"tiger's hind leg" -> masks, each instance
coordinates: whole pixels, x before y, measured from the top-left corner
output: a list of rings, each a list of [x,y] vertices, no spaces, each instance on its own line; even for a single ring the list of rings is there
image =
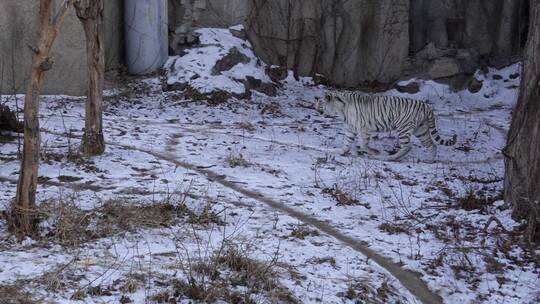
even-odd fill
[[[412,146],[411,141],[411,137],[412,133],[411,129],[406,129],[408,130],[402,130],[398,131],[399,133],[399,144],[400,148],[396,153],[392,154],[391,154],[385,159],[391,161],[397,160],[402,157],[410,151]]]
[[[364,152],[370,155],[377,155],[381,152],[377,150],[370,147],[369,146],[369,139],[370,139],[369,135],[367,131],[362,130],[362,131],[358,132],[360,133],[359,140],[358,145],[359,143],[359,152]]]
[[[431,163],[435,162],[437,154],[437,148],[432,139],[429,133],[429,128],[427,124],[422,124],[421,126],[417,128],[414,132],[414,134],[421,142],[423,146],[429,149],[430,149],[430,161]]]

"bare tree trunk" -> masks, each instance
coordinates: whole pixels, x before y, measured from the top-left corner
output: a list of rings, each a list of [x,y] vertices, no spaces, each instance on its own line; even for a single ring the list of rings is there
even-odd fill
[[[82,147],[83,152],[88,155],[98,155],[103,153],[105,149],[105,145],[102,126],[102,107],[105,63],[104,48],[104,26],[103,22],[104,0],[78,0],[75,4],[77,15],[83,26],[85,34],[87,51],[88,79],[88,98],[86,104],[85,131],[83,136]]]
[[[530,0],[530,21],[528,38],[523,61],[523,70],[519,98],[513,114],[511,127],[508,135],[507,144],[504,150],[505,156],[505,200],[512,203],[513,209],[512,216],[516,219],[528,219],[529,225],[527,239],[532,241],[540,236],[538,230],[540,191],[540,0]]]
[[[44,79],[44,72],[52,68],[53,60],[48,56],[56,37],[63,23],[69,7],[75,0],[68,0],[63,3],[57,16],[53,16],[53,0],[40,0],[40,29],[37,46],[32,48],[34,52],[30,78],[27,87],[24,110],[24,142],[21,166],[17,188],[16,198],[13,205],[12,216],[13,221],[10,228],[16,233],[29,236],[34,235],[36,228],[36,218],[34,214],[40,152],[39,107],[40,90]]]

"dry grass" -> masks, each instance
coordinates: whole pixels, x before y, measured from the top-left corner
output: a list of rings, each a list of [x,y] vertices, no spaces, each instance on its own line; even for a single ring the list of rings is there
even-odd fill
[[[391,235],[395,234],[399,234],[401,233],[410,235],[412,230],[413,230],[411,226],[405,223],[397,224],[392,223],[388,222],[385,222],[378,226],[379,230],[386,232]]]
[[[392,287],[386,281],[382,283],[380,287],[374,290],[370,285],[368,280],[357,279],[353,279],[348,285],[347,289],[343,292],[338,293],[338,296],[342,297],[355,303],[385,304],[389,302],[390,298],[395,296],[399,293]]]
[[[234,153],[232,152],[227,156],[226,161],[231,168],[239,167],[243,167],[246,168],[251,166],[251,163],[245,159],[241,153]]]
[[[24,290],[24,286],[17,284],[13,285],[0,285],[0,304],[33,304],[38,302],[33,298],[32,295],[25,291]]]
[[[336,184],[334,184],[334,186],[330,188],[323,188],[321,193],[329,195],[337,201],[336,205],[339,206],[348,206],[363,205],[356,199],[352,198],[349,194],[345,192]]]
[[[299,239],[303,240],[307,237],[315,237],[320,236],[320,234],[318,230],[312,229],[306,224],[301,224],[294,227],[291,233],[291,236]]]
[[[125,232],[133,232],[139,229],[169,227],[185,222],[203,226],[214,224],[223,225],[223,221],[212,209],[211,205],[205,204],[200,212],[193,211],[184,203],[178,203],[160,202],[148,204],[117,199],[107,201],[97,208],[92,210],[83,210],[76,203],[76,197],[68,197],[63,199],[46,201],[39,206],[36,212],[39,213],[41,237],[45,240],[68,246],[77,246],[83,243]]]
[[[315,264],[324,264],[328,263],[330,265],[334,268],[337,269],[337,263],[334,257],[328,256],[325,257],[315,258],[310,259],[309,262]]]
[[[472,189],[469,189],[464,197],[458,198],[457,203],[458,207],[467,211],[479,210],[480,212],[485,213],[488,207],[498,200],[502,200],[502,193],[494,196],[487,195],[483,190],[476,191]]]
[[[167,288],[152,295],[149,300],[159,303],[175,303],[180,300],[187,299],[205,303],[213,303],[217,302],[255,304],[263,298],[272,303],[298,303],[291,291],[283,287],[279,281],[280,276],[277,270],[279,268],[276,256],[266,263],[250,257],[250,248],[238,245],[226,244],[207,258],[186,259],[182,261],[190,261],[184,270],[187,279],[172,279],[169,283]]]

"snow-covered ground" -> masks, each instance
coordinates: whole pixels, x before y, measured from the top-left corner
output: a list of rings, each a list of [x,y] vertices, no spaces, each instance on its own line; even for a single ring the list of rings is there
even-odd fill
[[[117,200],[149,205],[164,202],[186,205],[196,215],[213,214],[214,222],[194,223],[185,217],[165,227],[145,227],[104,235],[74,246],[60,245],[43,234],[43,240],[18,242],[8,233],[6,221],[0,219],[0,292],[9,286],[22,286],[38,301],[95,303],[160,301],[156,295],[171,290],[171,279],[188,279],[194,261],[209,260],[216,250],[233,247],[277,272],[278,284],[300,303],[420,303],[405,278],[398,279],[395,273],[409,268],[447,303],[538,303],[539,275],[530,253],[520,247],[519,224],[510,219],[510,207],[501,201],[504,142],[519,84],[520,65],[475,75],[484,84],[480,92],[452,91],[445,85],[419,79],[420,93],[409,95],[392,90],[384,93],[424,100],[434,106],[441,135],[458,134],[458,143],[452,147],[440,147],[437,162],[428,164],[429,154],[415,139],[412,151],[400,162],[387,162],[356,156],[336,156],[328,152],[342,145],[343,129],[339,118],[323,116],[313,109],[315,98],[322,96],[327,88],[313,85],[310,79],[293,79],[292,74],[282,82],[275,98],[254,91],[249,100],[232,100],[218,104],[192,100],[182,92],[162,92],[162,83],[184,82],[204,94],[217,90],[243,94],[245,75],[271,82],[246,42],[231,35],[227,29],[201,29],[201,45],[167,62],[168,79],[139,79],[107,93],[104,121],[107,145],[106,154],[88,160],[79,156],[77,148],[84,123],[84,99],[61,96],[44,97],[41,110],[42,158],[38,196],[40,202],[68,201],[85,211],[102,210],[106,201]],[[15,194],[19,165],[16,140],[2,140],[0,152],[0,199],[6,207]],[[250,60],[218,75],[211,75],[212,66],[234,46]],[[265,291],[252,294],[255,303],[292,302],[274,293]],[[392,150],[397,142],[392,134],[381,134],[371,143],[375,148]],[[53,218],[42,222],[44,234],[56,227]],[[230,284],[235,292],[247,294],[249,287],[241,284]],[[131,288],[123,288],[134,277],[144,277]],[[188,296],[170,294],[176,301],[188,303]],[[4,96],[2,100],[14,105],[13,97]],[[379,260],[380,256],[392,259],[389,265]],[[223,276],[232,270],[220,269]],[[370,257],[365,248],[377,254]]]

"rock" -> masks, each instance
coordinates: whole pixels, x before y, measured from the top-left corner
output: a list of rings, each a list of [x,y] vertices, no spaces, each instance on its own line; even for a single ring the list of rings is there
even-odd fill
[[[288,75],[288,71],[286,67],[270,66],[265,69],[266,74],[269,76],[271,80],[275,82],[279,82],[285,79]]]
[[[474,49],[458,49],[455,57],[459,63],[460,69],[463,73],[470,74],[474,74],[480,65],[480,56],[478,52]]]
[[[23,123],[18,121],[16,114],[12,111],[6,106],[4,105],[0,105],[0,131],[3,130],[15,132],[19,133],[23,133],[24,132],[23,127]]]
[[[231,69],[238,64],[243,63],[249,63],[250,58],[245,55],[239,51],[235,46],[234,48],[230,49],[229,53],[225,56],[216,62],[215,66],[212,69],[212,75],[219,75],[223,72]]]
[[[177,34],[172,31],[169,35],[169,50],[170,54],[178,56],[182,56],[186,54],[186,49],[193,47],[200,44],[200,34],[195,32],[190,34],[188,36],[181,34]]]
[[[276,86],[270,83],[265,83],[261,80],[255,78],[251,76],[246,76],[244,83],[245,89],[246,87],[246,92],[253,90],[257,91],[264,94],[268,96],[276,96],[277,94],[277,90]]]
[[[428,76],[432,79],[444,78],[454,76],[460,74],[460,70],[459,66],[455,60],[451,58],[442,58],[434,61],[430,67],[428,71]]]
[[[420,91],[420,87],[419,83],[415,82],[411,82],[406,85],[401,86],[401,85],[396,84],[395,87],[398,92],[402,93],[415,94],[419,92]]]
[[[243,28],[239,30],[240,29],[230,28],[229,29],[229,30],[233,36],[243,40],[247,40],[247,36],[246,32]]]
[[[481,81],[473,77],[470,82],[469,81],[468,88],[469,92],[474,93],[476,93],[480,91],[483,85],[483,81]]]
[[[491,66],[497,69],[501,69],[513,63],[514,62],[512,59],[512,58],[504,56],[492,56],[494,57],[490,57],[488,61],[490,66]]]
[[[416,58],[422,60],[433,60],[441,57],[442,55],[437,48],[434,43],[429,43],[421,50],[416,54]]]

